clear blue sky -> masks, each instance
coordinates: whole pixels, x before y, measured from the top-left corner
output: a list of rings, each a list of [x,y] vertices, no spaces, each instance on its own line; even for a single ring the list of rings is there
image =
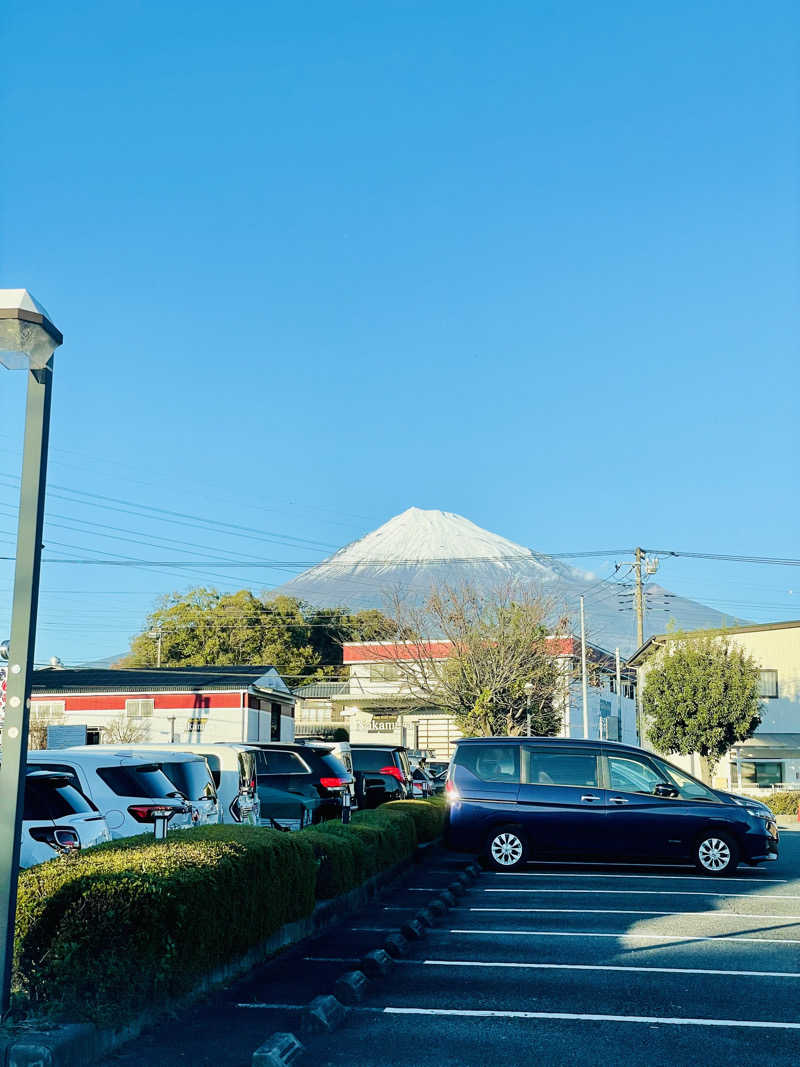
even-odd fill
[[[0,286],[27,286],[48,308],[67,339],[56,361],[47,539],[49,556],[172,559],[191,541],[198,556],[315,560],[411,505],[448,509],[541,552],[643,546],[798,557],[798,10],[795,3],[638,4],[409,3],[64,3],[9,0],[2,23],[3,172],[0,181]],[[51,565],[45,566],[37,659],[88,660],[123,650],[160,592],[192,585],[188,572]],[[675,561],[663,565],[658,580],[683,594],[758,620],[800,617],[798,570]],[[12,555],[24,376],[0,373],[0,547]],[[285,571],[194,572],[195,580],[230,588],[278,584],[293,572]],[[140,507],[244,525],[279,540],[253,540]],[[12,566],[0,563],[0,624],[6,631]]]

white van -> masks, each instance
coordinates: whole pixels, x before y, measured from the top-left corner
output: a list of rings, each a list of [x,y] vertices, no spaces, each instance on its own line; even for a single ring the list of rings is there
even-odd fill
[[[260,818],[260,805],[256,785],[255,747],[239,743],[211,743],[198,742],[190,744],[179,743],[169,746],[170,750],[181,751],[205,757],[219,797],[220,822],[227,823],[258,825]]]
[[[27,771],[41,770],[62,772],[104,815],[113,840],[152,830],[156,819],[167,813],[169,830],[191,826],[191,810],[173,784],[154,762],[122,752],[103,750],[97,745],[78,750],[67,749],[28,751]]]
[[[220,810],[215,785],[206,759],[200,753],[188,753],[165,745],[147,744],[111,744],[74,746],[62,751],[79,752],[86,751],[118,752],[142,757],[160,768],[191,807],[191,821],[193,825],[207,825],[220,823]]]

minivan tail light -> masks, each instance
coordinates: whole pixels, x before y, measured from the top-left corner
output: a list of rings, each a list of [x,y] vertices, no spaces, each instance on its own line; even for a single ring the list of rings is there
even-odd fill
[[[453,800],[458,799],[459,795],[457,788],[452,780],[448,779],[445,784],[445,792],[447,797]]]
[[[406,779],[402,772],[398,767],[393,765],[389,766],[386,766],[380,769],[379,773],[385,775],[391,776],[398,780],[399,782],[404,783]]]
[[[47,844],[56,851],[63,854],[79,851],[81,846],[78,833],[71,827],[54,826],[56,827],[35,827],[30,829],[30,835],[36,840]]]
[[[345,785],[344,779],[337,777],[320,777],[320,785],[325,788],[331,789],[340,788]]]
[[[128,811],[137,822],[144,823],[154,822],[158,818],[166,818],[168,822],[177,812],[179,809],[172,806],[145,804],[140,805],[132,805],[128,807]]]

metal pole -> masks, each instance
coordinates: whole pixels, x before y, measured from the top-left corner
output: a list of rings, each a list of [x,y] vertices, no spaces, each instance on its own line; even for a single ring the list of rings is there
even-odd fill
[[[583,732],[584,738],[589,739],[588,694],[585,627],[584,597],[580,596],[581,648],[581,668],[582,690]]]
[[[644,612],[643,595],[642,572],[642,564],[644,557],[644,550],[639,547],[635,547],[635,561],[634,566],[636,586],[635,591],[635,605],[637,620],[637,648],[640,648],[644,642]]]
[[[619,741],[624,739],[622,712],[621,672],[620,650],[617,646],[615,650],[616,673],[617,707],[617,715],[619,727]]]
[[[6,713],[3,728],[0,774],[0,984],[0,1013],[5,1014],[9,1008],[21,832],[27,751],[31,685],[38,601],[53,364],[53,357],[43,370],[29,371],[11,629],[7,683]]]

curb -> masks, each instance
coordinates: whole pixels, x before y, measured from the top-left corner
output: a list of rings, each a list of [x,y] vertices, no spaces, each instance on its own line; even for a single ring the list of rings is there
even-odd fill
[[[313,1032],[324,1032],[331,1033],[343,1023],[347,1014],[347,1008],[335,997],[331,995],[320,995],[312,1000],[302,1020],[303,1029]]]
[[[88,1024],[63,1024],[41,1029],[23,1024],[17,1032],[0,1035],[0,1053],[4,1057],[1,1062],[7,1067],[47,1067],[56,1063],[61,1067],[82,1067],[93,1060],[96,1054],[95,1039],[96,1027]]]
[[[363,973],[373,980],[384,977],[389,974],[393,967],[395,962],[393,958],[383,949],[376,949],[366,954],[361,961],[360,968]]]
[[[389,935],[384,942],[384,947],[389,956],[397,958],[407,955],[409,948],[408,940],[400,933],[395,933]]]
[[[252,1067],[285,1067],[304,1051],[302,1043],[291,1033],[276,1032],[269,1037],[266,1042],[253,1053],[252,1060]]]
[[[371,983],[363,971],[355,970],[341,975],[334,984],[334,997],[344,1005],[349,1006],[361,1002],[364,998]]]

